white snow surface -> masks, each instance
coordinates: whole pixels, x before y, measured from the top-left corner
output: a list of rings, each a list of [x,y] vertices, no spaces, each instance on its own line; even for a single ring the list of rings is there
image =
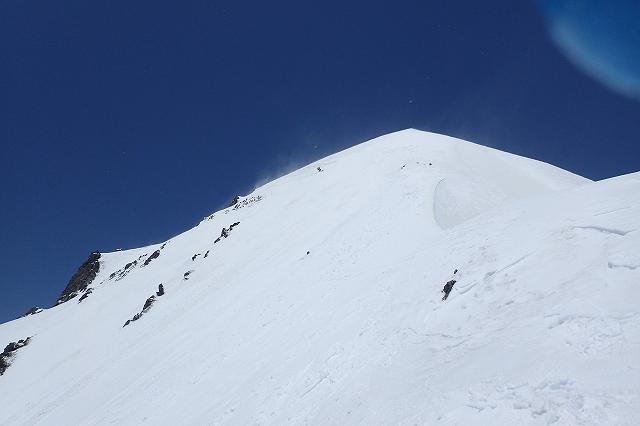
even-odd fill
[[[0,325],[0,346],[32,335],[31,344],[18,350],[12,364],[0,379],[0,425],[286,425],[515,425],[638,425],[640,410],[640,173],[594,182],[550,165],[437,134],[407,130],[378,138],[322,159],[257,189],[235,208],[220,210],[194,228],[167,241],[159,257],[143,268],[141,260],[123,279],[108,278],[127,263],[160,249],[161,245],[103,254],[91,295],[79,304],[77,298],[40,313]],[[139,311],[161,282],[166,292],[142,318],[123,328],[123,323]],[[441,289],[456,267],[459,277],[448,300],[443,303]],[[241,222],[216,244],[214,240],[233,222]]]

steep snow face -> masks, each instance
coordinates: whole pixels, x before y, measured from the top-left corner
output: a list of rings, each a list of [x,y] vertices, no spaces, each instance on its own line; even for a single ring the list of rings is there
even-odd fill
[[[79,297],[40,313],[0,325],[0,345],[30,337],[29,345],[18,350],[0,381],[0,424],[309,424],[601,424],[633,425],[640,411],[640,173],[594,183],[555,167],[447,137],[411,130],[384,136],[331,156],[259,188],[232,207],[216,212],[192,229],[164,243],[138,249],[103,254],[89,295],[79,304]],[[443,303],[441,289],[456,267],[457,281],[448,300]],[[152,305],[143,309],[153,294]]]

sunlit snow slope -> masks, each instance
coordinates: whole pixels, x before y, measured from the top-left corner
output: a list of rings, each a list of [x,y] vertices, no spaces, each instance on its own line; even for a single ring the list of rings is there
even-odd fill
[[[409,130],[383,136],[321,160],[255,190],[236,205],[205,218],[198,226],[162,244],[102,255],[91,293],[80,304],[76,298],[38,314],[0,325],[0,345],[33,336],[28,345],[16,351],[12,363],[0,380],[0,424],[87,425],[117,424],[194,425],[302,424],[425,425],[636,425],[640,412],[640,173],[595,183],[549,165],[436,134]],[[124,327],[162,283],[166,291],[143,316]],[[441,301],[441,289],[456,267],[460,276],[447,302]],[[157,249],[160,256],[142,266]]]

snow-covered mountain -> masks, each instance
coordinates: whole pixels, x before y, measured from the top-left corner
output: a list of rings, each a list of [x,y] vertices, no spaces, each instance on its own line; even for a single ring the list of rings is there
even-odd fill
[[[203,220],[198,226],[158,245],[111,253],[92,253],[53,308],[0,325],[0,345],[16,342],[2,354],[8,367],[0,379],[0,425],[194,424],[442,425],[636,425],[640,412],[640,173],[594,182],[549,165],[445,136],[408,129],[378,138],[313,163],[267,184]],[[445,302],[441,290],[456,268],[456,284]]]

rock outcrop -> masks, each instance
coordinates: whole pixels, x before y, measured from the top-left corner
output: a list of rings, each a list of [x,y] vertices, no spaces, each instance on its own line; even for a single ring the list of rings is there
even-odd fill
[[[152,295],[146,300],[144,305],[142,311],[136,314],[129,320],[127,320],[123,326],[123,328],[130,324],[132,322],[139,320],[152,306],[155,302],[156,300],[156,296]]]
[[[241,197],[240,195],[236,195],[233,199],[227,206],[227,208],[235,206],[239,202]]]
[[[44,309],[37,306],[35,306],[30,309],[24,314],[20,317],[24,317],[37,314],[43,311]]]
[[[5,347],[3,352],[0,355],[0,376],[4,374],[4,373],[10,365],[12,359],[15,355],[15,351],[29,344],[31,337],[27,337],[26,339],[21,339],[16,342],[11,342]]]
[[[142,266],[146,266],[150,264],[152,260],[153,260],[160,256],[160,250],[155,250],[145,261]]]
[[[79,293],[87,288],[95,278],[99,270],[100,266],[99,260],[101,256],[101,252],[95,251],[90,254],[90,255],[86,261],[81,265],[76,273],[72,277],[58,299],[55,304],[58,305],[67,301],[77,296]]]
[[[80,303],[84,300],[89,297],[93,290],[92,288],[87,288],[83,295],[79,298],[78,303]]]
[[[228,229],[223,227],[220,236],[214,242],[214,244],[219,242],[223,239],[228,237],[230,232],[234,229],[233,228],[240,224],[240,222],[236,222],[231,225],[230,226]]]
[[[245,207],[262,200],[262,196],[258,195],[259,196],[252,196],[247,198],[234,200],[235,202],[228,207],[232,207],[233,210],[237,210],[241,208]]]

